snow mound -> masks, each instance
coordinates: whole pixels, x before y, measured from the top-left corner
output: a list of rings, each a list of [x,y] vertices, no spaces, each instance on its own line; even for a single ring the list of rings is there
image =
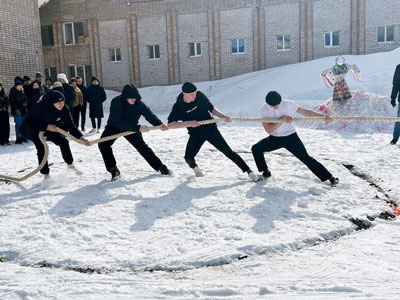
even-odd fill
[[[352,91],[352,98],[341,102],[332,100],[332,98],[328,99],[325,103],[314,109],[332,116],[351,116],[386,117],[396,117],[396,111],[398,110],[393,108],[390,103],[390,97],[365,92],[361,90]],[[392,133],[394,124],[391,122],[373,122],[351,121],[335,121],[328,124],[321,122],[315,122],[302,124],[302,126],[311,128],[341,132],[362,133]]]

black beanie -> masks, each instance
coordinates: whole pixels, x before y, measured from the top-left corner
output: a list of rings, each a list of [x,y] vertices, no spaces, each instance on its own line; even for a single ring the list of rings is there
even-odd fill
[[[279,93],[275,91],[272,91],[267,94],[265,99],[267,104],[272,105],[270,106],[275,106],[279,104],[280,104],[282,99],[280,94]]]
[[[22,78],[18,76],[17,75],[14,79],[14,86],[21,85],[22,85],[23,81],[24,81],[23,78]]]
[[[138,90],[134,84],[128,84],[126,85],[125,85],[122,91],[122,98],[126,100],[127,99],[136,98],[134,99],[140,100],[141,98],[141,96]]]
[[[61,101],[65,101],[65,97],[64,96],[61,92],[58,91],[54,91],[48,94],[48,101],[53,104]]]
[[[189,82],[185,82],[182,87],[182,91],[185,93],[192,93],[198,90],[197,89],[197,88],[193,83]]]
[[[24,81],[30,81],[31,80],[30,77],[25,75],[23,78]]]

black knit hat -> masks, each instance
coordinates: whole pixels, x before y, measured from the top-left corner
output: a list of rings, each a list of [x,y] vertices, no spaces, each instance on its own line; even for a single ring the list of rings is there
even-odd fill
[[[42,72],[37,72],[35,76],[35,78],[42,78],[43,77],[41,73]]]
[[[189,82],[185,82],[182,87],[182,91],[185,93],[192,93],[198,90],[197,89],[197,88],[193,83]]]
[[[53,104],[61,101],[65,101],[65,97],[64,96],[61,92],[57,91],[52,91],[54,92],[49,93],[47,98],[49,102]]]
[[[278,92],[274,91],[270,91],[266,96],[265,101],[266,99],[266,103],[272,106],[275,106],[280,104],[282,99],[280,94]]]
[[[24,83],[26,81],[30,81],[31,80],[30,77],[25,75],[23,78]]]
[[[138,100],[142,99],[141,98],[141,96],[138,90],[134,84],[128,84],[124,86],[122,93],[122,98],[126,100],[126,99],[130,99],[134,98]]]

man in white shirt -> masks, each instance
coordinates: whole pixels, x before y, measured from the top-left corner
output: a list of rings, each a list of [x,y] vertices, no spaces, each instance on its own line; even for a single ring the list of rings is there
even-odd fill
[[[271,172],[269,170],[264,157],[264,152],[270,152],[281,148],[285,148],[301,161],[323,182],[329,179],[331,186],[335,186],[340,180],[334,177],[324,166],[309,155],[302,142],[298,136],[292,122],[292,117],[296,112],[307,117],[320,116],[324,116],[327,123],[333,120],[328,116],[300,107],[292,101],[283,100],[278,92],[272,91],[266,95],[266,103],[261,107],[260,111],[263,118],[276,119],[282,119],[284,123],[263,123],[264,129],[270,135],[260,141],[252,147],[252,151],[258,170],[263,173],[263,177],[267,178],[271,176]]]

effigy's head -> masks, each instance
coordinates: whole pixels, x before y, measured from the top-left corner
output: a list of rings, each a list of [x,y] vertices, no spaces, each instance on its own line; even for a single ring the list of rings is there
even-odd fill
[[[335,60],[336,64],[341,66],[342,65],[345,63],[345,58],[342,56],[338,56]]]

